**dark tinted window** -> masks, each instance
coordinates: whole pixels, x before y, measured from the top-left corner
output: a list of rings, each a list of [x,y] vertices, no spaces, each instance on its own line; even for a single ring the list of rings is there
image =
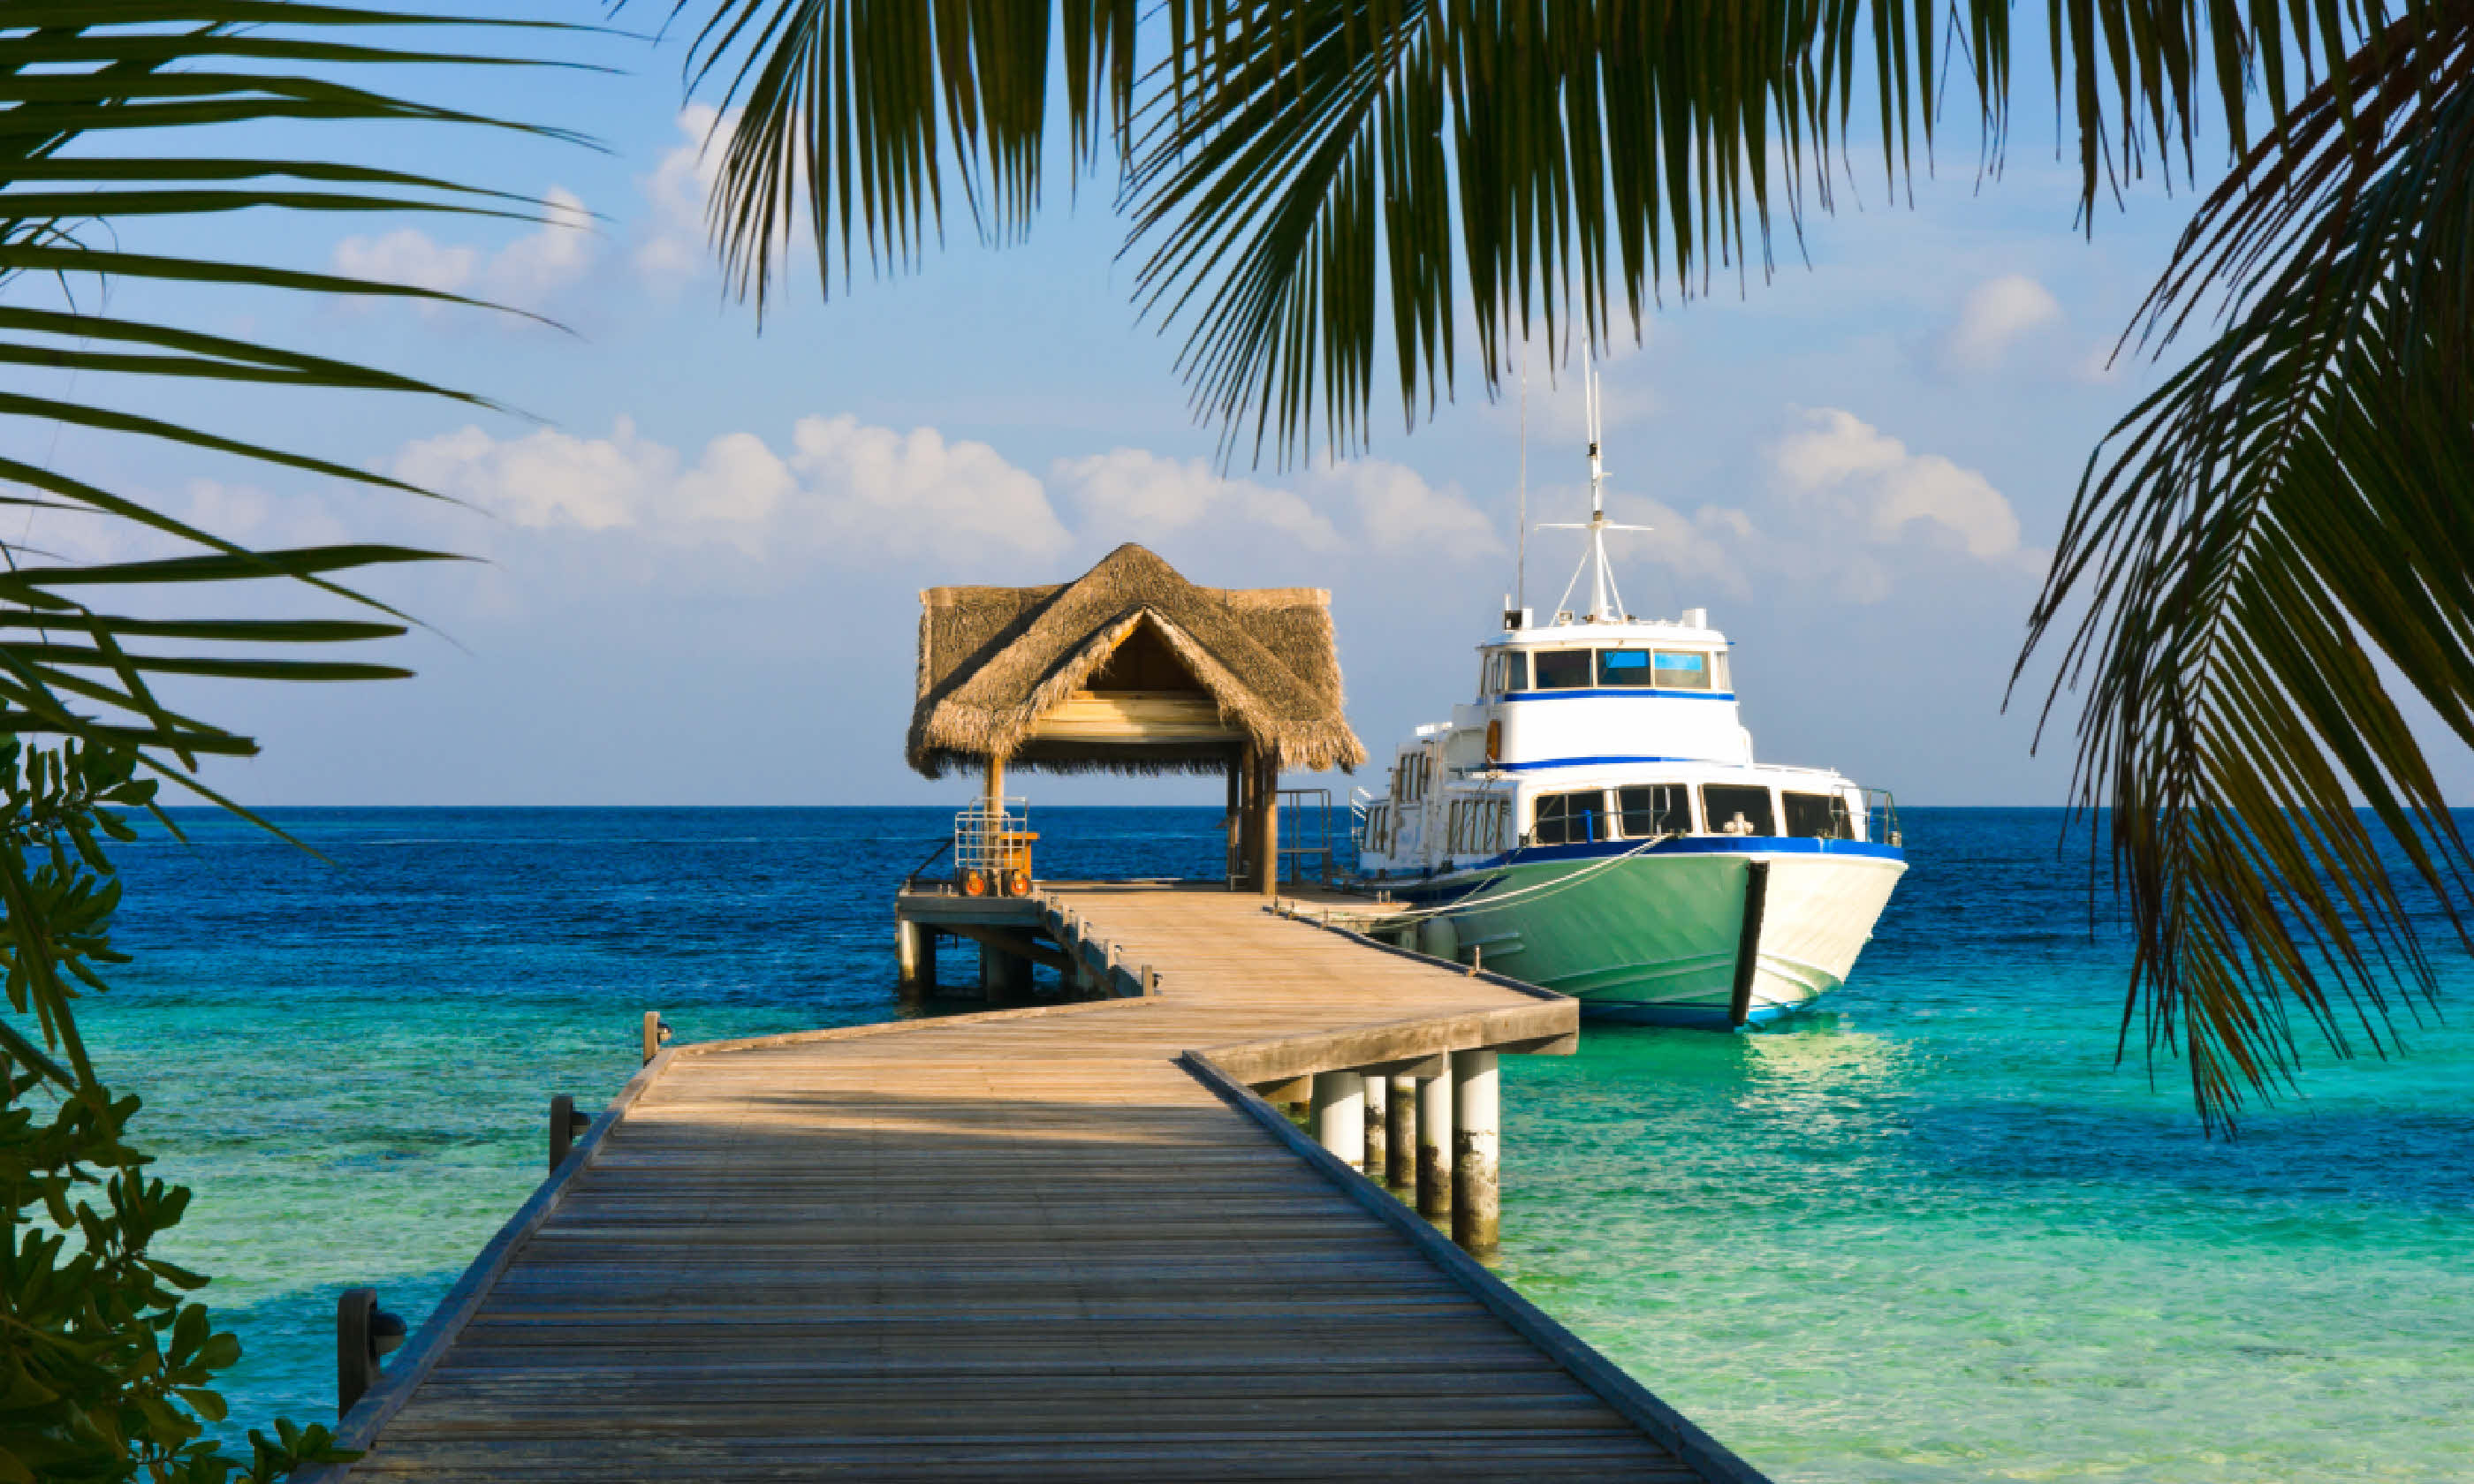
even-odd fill
[[[1689,808],[1686,791],[1681,785],[1657,785],[1620,788],[1616,794],[1623,836],[1634,839],[1690,833]]]
[[[1597,654],[1598,683],[1603,686],[1648,686],[1653,683],[1650,652],[1638,650],[1604,650]]]
[[[1851,838],[1846,812],[1836,796],[1789,792],[1783,795],[1787,832],[1789,836],[1814,838]]]
[[[1536,800],[1533,837],[1535,844],[1547,845],[1586,843],[1612,837],[1604,817],[1605,798],[1602,791],[1543,796]]]
[[[1704,813],[1709,832],[1714,834],[1749,834],[1758,836],[1773,836],[1777,834],[1769,789],[1760,787],[1738,785],[1705,785],[1702,790]],[[1748,823],[1749,829],[1729,827],[1738,813]]]
[[[1529,688],[1528,672],[1530,659],[1526,651],[1506,651],[1498,656],[1499,675],[1498,691],[1520,691]]]
[[[1588,650],[1541,651],[1535,655],[1536,685],[1539,689],[1590,688],[1592,682],[1592,652]]]

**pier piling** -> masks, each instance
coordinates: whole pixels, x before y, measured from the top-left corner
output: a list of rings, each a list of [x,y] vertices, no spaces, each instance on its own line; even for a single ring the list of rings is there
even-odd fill
[[[1361,1170],[1365,1169],[1367,1125],[1365,1100],[1366,1078],[1354,1072],[1340,1071],[1315,1073],[1312,1099],[1314,1135],[1322,1147],[1345,1163]]]
[[[1452,1214],[1453,1113],[1454,1092],[1449,1057],[1444,1055],[1440,1074],[1417,1079],[1417,1200],[1420,1214],[1440,1220]]]
[[[1394,1074],[1389,1077],[1386,1105],[1387,1114],[1386,1145],[1388,1156],[1383,1177],[1387,1185],[1400,1191],[1414,1191],[1417,1182],[1417,1082],[1411,1075]]]
[[[1363,1074],[1364,1117],[1365,1121],[1363,1169],[1369,1178],[1379,1183],[1387,1182],[1390,1163],[1389,1076],[1381,1073]]]
[[[1492,1256],[1498,1248],[1500,1224],[1499,1156],[1499,1078],[1497,1054],[1492,1050],[1458,1051],[1452,1054],[1454,1090],[1452,1204],[1453,1239],[1474,1257]]]

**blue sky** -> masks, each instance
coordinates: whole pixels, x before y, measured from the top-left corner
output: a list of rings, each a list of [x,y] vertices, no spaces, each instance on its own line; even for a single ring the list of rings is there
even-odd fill
[[[608,149],[435,131],[283,139],[289,147],[369,151],[589,212],[589,229],[458,219],[250,218],[182,232],[215,251],[430,283],[539,310],[569,331],[475,312],[246,297],[125,304],[420,373],[500,399],[526,417],[404,399],[290,399],[146,388],[119,401],[281,436],[335,459],[416,477],[472,508],[435,506],[70,434],[12,429],[13,451],[145,492],[245,540],[402,537],[486,559],[374,584],[433,627],[393,647],[418,680],[354,687],[230,689],[189,700],[265,742],[266,755],[215,777],[255,803],[861,803],[955,799],[903,767],[918,588],[945,582],[1057,582],[1127,539],[1148,543],[1201,584],[1330,587],[1355,726],[1379,759],[1402,731],[1467,697],[1476,643],[1512,583],[1519,419],[1462,365],[1459,398],[1411,434],[1379,403],[1372,446],[1344,465],[1217,471],[1173,369],[1175,343],[1137,320],[1104,180],[1070,203],[1060,176],[1028,245],[991,251],[958,219],[918,275],[867,282],[820,304],[806,257],[764,323],[725,298],[704,249],[697,140],[711,114],[682,109],[677,49],[606,36],[574,51],[623,72],[419,82],[424,93],[583,129]],[[1942,171],[1894,205],[1861,147],[1835,216],[1807,215],[1808,268],[1783,240],[1776,278],[1664,308],[1606,365],[1613,513],[1658,528],[1621,553],[1620,577],[1635,612],[1705,607],[1735,641],[1746,720],[1765,759],[1838,768],[1919,804],[2057,803],[2067,783],[2067,747],[2029,755],[2032,711],[2000,709],[2027,609],[2087,452],[2155,374],[2102,364],[2193,200],[2150,182],[2075,230],[2075,169],[2056,160],[2039,58],[2025,57],[2009,169],[1979,183],[1971,124],[1947,132]],[[1532,351],[1531,520],[1571,519],[1584,506],[1577,380]],[[1036,802],[1217,801],[1216,781],[1037,780]],[[1547,607],[1579,555],[1569,533],[1532,538],[1530,600]],[[47,515],[36,545],[112,550],[109,534]]]

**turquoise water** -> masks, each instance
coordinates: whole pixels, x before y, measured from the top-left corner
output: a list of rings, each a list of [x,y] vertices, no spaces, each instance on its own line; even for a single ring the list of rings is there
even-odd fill
[[[2122,948],[2088,927],[2085,868],[2055,863],[2056,816],[2044,811],[1908,811],[1912,871],[1856,975],[1827,1012],[1757,1036],[1592,1029],[1577,1057],[1507,1061],[1505,1275],[1780,1481],[2466,1481],[2474,1463],[2474,1034],[2434,1023],[2408,1030],[2408,1057],[2337,1064],[2314,1045],[2298,1094],[2248,1116],[2240,1141],[2203,1139],[2175,1075],[2112,1065]],[[640,1013],[657,1007],[691,1040],[896,1016],[886,895],[951,818],[940,810],[284,811],[331,864],[195,817],[197,844],[132,848],[122,942],[141,956],[87,1022],[109,1069],[149,1098],[144,1136],[200,1193],[174,1255],[217,1276],[208,1294],[248,1352],[229,1389],[236,1424],[332,1415],[332,1303],[339,1288],[369,1282],[416,1322],[540,1177],[546,1099],[561,1090],[596,1105],[633,1073]],[[1042,868],[1051,874],[1199,873],[1217,859],[1216,810],[1043,810]],[[2450,1008],[2467,1017],[2474,975],[2452,958]]]

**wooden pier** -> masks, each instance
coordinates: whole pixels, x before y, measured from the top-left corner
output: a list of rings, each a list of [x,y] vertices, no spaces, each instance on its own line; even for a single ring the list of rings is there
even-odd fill
[[[1509,1289],[1409,1207],[1301,1132],[1252,1088],[1292,1095],[1311,1084],[1327,1131],[1348,1074],[1491,1082],[1493,1052],[1569,1049],[1573,1003],[1269,912],[1259,898],[1207,888],[1050,887],[1036,909],[1078,947],[1102,943],[1152,977],[1124,997],[659,1049],[341,1422],[341,1442],[366,1457],[304,1476],[324,1480],[1189,1480],[1381,1478],[1631,1479],[1757,1484],[1761,1476]]]

